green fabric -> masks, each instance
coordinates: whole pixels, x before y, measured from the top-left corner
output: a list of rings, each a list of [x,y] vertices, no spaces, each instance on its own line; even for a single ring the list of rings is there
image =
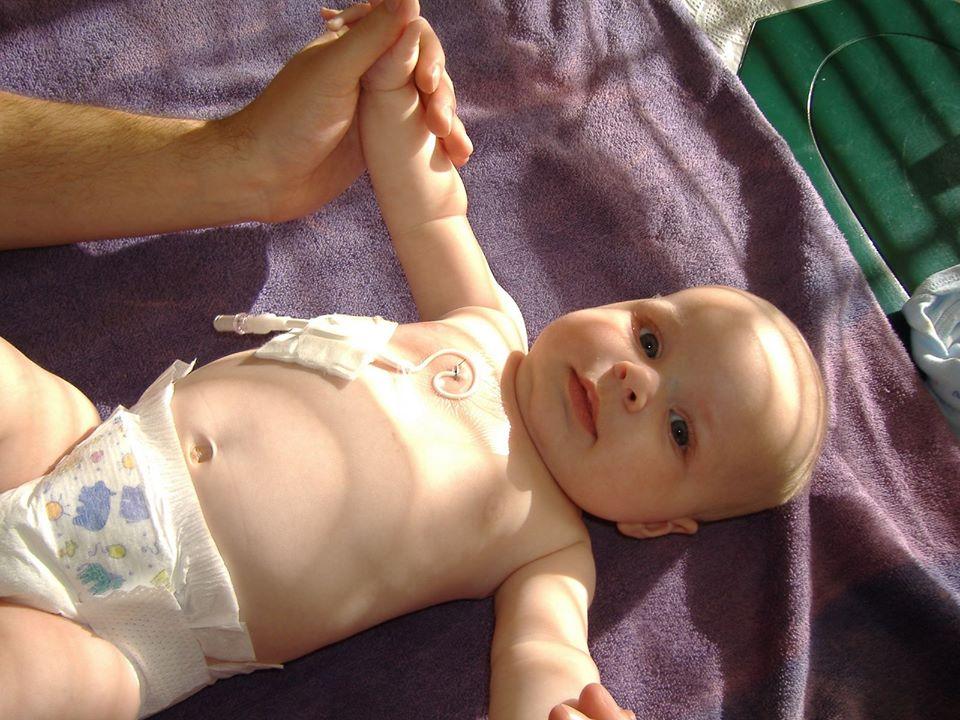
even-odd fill
[[[845,235],[878,300],[888,315],[900,309],[907,295],[930,274],[960,261],[960,6],[955,0],[833,0],[763,19],[757,22],[738,74],[764,114],[787,141]]]

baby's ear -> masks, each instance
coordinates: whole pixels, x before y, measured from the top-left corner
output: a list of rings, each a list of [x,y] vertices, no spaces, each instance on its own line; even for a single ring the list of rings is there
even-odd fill
[[[639,539],[645,539],[654,538],[673,533],[691,535],[698,531],[698,522],[691,518],[681,518],[676,520],[657,522],[635,523],[618,523],[617,528],[623,535]]]

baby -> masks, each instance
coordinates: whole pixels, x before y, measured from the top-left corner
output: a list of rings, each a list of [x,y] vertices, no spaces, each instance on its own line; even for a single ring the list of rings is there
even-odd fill
[[[427,129],[412,78],[422,21],[416,20],[366,77],[360,104],[360,138],[377,198],[423,322],[400,326],[375,318],[233,318],[238,331],[286,330],[256,351],[238,353],[196,370],[178,362],[128,411],[121,408],[103,423],[82,393],[0,342],[0,388],[5,398],[0,424],[0,598],[0,717],[143,718],[182,699],[220,677],[284,663],[396,616],[447,600],[495,596],[496,628],[491,649],[490,718],[541,718],[599,678],[587,644],[587,610],[594,592],[595,568],[583,511],[612,522],[635,539],[696,532],[700,524],[770,508],[789,500],[809,478],[825,429],[825,399],[817,366],[797,329],[770,304],[740,289],[705,287],[574,312],[551,323],[529,348],[519,308],[495,281],[466,218],[466,195],[456,169]]]

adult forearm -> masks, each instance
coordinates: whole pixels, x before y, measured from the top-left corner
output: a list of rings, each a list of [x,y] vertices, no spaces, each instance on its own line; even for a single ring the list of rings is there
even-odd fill
[[[38,100],[0,92],[0,249],[58,244],[85,240],[151,234],[234,223],[259,217],[261,198],[254,173],[243,166],[242,139],[228,137],[221,123],[143,116],[108,109]]]

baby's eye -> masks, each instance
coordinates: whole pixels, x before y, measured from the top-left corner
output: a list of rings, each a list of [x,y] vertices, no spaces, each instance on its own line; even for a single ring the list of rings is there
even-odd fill
[[[670,433],[673,440],[681,449],[685,449],[689,443],[689,429],[686,421],[682,417],[672,411],[670,414]]]
[[[659,355],[660,349],[660,343],[657,337],[653,332],[646,328],[641,328],[638,334],[639,342],[645,353],[650,359],[655,358]]]

